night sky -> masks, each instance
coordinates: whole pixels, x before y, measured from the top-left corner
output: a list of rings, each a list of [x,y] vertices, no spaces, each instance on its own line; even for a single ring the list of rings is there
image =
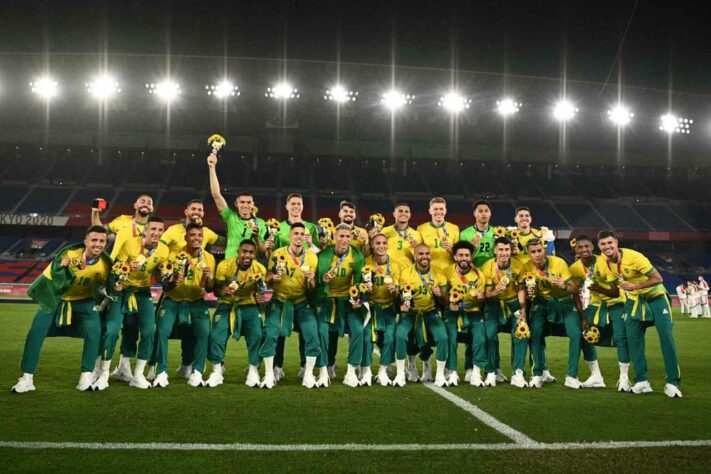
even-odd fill
[[[373,63],[450,68],[560,78],[566,58],[567,78],[595,82],[606,81],[636,1],[628,0],[609,2],[574,1],[568,2],[545,1],[397,2],[267,2],[144,2],[128,0],[112,2],[3,2],[0,18],[0,53],[43,52],[96,52],[123,53],[261,57]],[[639,0],[620,55],[624,85],[665,89],[672,84],[674,90],[707,94],[711,83],[711,31],[705,22],[709,17],[703,2],[653,2]],[[618,67],[614,67],[610,81],[616,84]]]

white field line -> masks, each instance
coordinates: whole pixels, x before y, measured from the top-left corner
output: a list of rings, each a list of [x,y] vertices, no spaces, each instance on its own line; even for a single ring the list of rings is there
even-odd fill
[[[711,440],[670,440],[668,441],[640,441],[553,443],[536,443],[525,445],[509,443],[475,444],[359,444],[355,443],[339,444],[257,444],[241,443],[219,444],[195,443],[123,443],[109,442],[105,443],[93,442],[36,442],[0,441],[0,448],[29,449],[60,449],[119,450],[149,450],[153,451],[170,450],[197,451],[268,451],[275,452],[336,451],[416,451],[491,450],[533,450],[537,451],[548,450],[581,450],[655,448],[660,447],[711,447]]]
[[[486,425],[510,439],[520,446],[526,446],[539,444],[524,434],[505,424],[469,402],[442,388],[429,383],[423,385],[470,414]]]

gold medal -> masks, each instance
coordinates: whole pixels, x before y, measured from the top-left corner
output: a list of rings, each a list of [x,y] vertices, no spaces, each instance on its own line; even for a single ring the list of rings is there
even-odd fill
[[[227,286],[234,291],[238,290],[239,288],[239,283],[233,281]]]
[[[393,279],[390,275],[386,275],[383,280],[386,285],[394,284],[393,283]]]
[[[139,265],[143,265],[146,261],[146,257],[142,254],[138,254],[134,259]]]
[[[308,272],[310,269],[311,268],[307,265],[305,264],[300,266],[301,271],[304,273]]]
[[[477,296],[477,292],[476,288],[470,288],[468,291],[468,295],[473,298],[475,298]]]
[[[207,266],[203,261],[199,261],[198,263],[197,261],[196,268],[200,271],[204,271]]]
[[[80,258],[76,257],[72,257],[71,259],[70,257],[70,265],[78,268],[81,262]]]
[[[505,276],[503,276],[502,278],[501,276],[500,282],[505,285],[508,285],[509,281],[509,278]]]

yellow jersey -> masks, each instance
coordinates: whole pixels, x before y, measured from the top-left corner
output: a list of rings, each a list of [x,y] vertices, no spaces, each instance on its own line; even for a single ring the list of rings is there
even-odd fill
[[[372,280],[373,288],[371,292],[367,294],[368,301],[375,304],[379,304],[384,307],[388,307],[397,301],[398,296],[396,292],[395,296],[389,292],[387,287],[386,278],[389,276],[396,287],[399,286],[399,278],[403,268],[398,262],[389,256],[387,261],[383,264],[379,264],[375,262],[374,258],[371,256],[365,259],[365,266],[372,270]]]
[[[279,282],[273,282],[274,295],[279,301],[292,300],[298,303],[305,300],[307,291],[307,281],[300,267],[306,264],[312,272],[316,273],[318,264],[318,258],[316,254],[304,248],[301,256],[292,256],[289,250],[289,246],[284,246],[273,251],[269,259],[268,267],[272,272],[276,266],[277,262],[284,262],[285,268]]]
[[[570,265],[569,269],[573,278],[582,288],[586,279],[590,279],[608,290],[611,286],[609,282],[614,280],[615,276],[609,269],[606,264],[606,258],[599,255],[593,255],[593,267],[586,267],[581,259]],[[594,291],[590,291],[591,299],[589,304],[598,305],[602,302],[606,302],[608,305],[625,302],[624,293],[620,290],[620,296],[613,298]]]
[[[521,231],[518,238],[519,245],[519,249],[518,254],[527,256],[527,248],[526,244],[531,240],[535,238],[542,240],[543,235],[541,231],[535,228],[531,227],[526,235]],[[546,247],[545,242],[542,242],[545,250]]]
[[[186,233],[186,226],[182,223],[178,223],[167,228],[161,237],[160,241],[169,247],[171,253],[176,253],[185,248],[187,244],[185,239]],[[207,227],[203,226],[203,237],[202,248],[205,249],[208,244],[213,244],[218,241],[219,235]]]
[[[572,295],[564,289],[558,286],[552,285],[549,279],[551,277],[562,277],[565,286],[572,278],[568,265],[562,258],[554,256],[547,256],[544,268],[539,270],[531,259],[523,266],[523,274],[530,273],[535,276],[537,283],[538,294],[547,299],[554,298],[561,299]],[[521,277],[519,283],[524,284]]]
[[[142,236],[146,224],[142,223],[136,222],[134,216],[126,215],[121,215],[113,219],[113,220],[106,226],[108,233],[115,234],[114,244],[110,255],[112,259],[115,259],[119,252],[125,241],[131,238]]]
[[[454,262],[452,254],[441,246],[442,242],[446,241],[453,245],[455,243],[459,241],[459,227],[451,223],[445,222],[439,226],[435,226],[432,222],[428,222],[419,226],[417,229],[422,237],[423,243],[429,246],[431,254],[431,266],[444,274]]]
[[[330,264],[330,268],[333,269],[338,266],[334,276],[329,282],[329,289],[327,295],[329,297],[343,297],[348,296],[349,289],[352,285],[354,280],[353,276],[355,260],[350,245],[346,253],[341,258],[334,253],[332,260]]]
[[[641,283],[647,281],[655,269],[649,260],[641,253],[631,249],[624,248],[620,248],[620,261],[616,263],[609,261],[606,257],[602,257],[602,263],[608,270],[606,282],[618,284],[622,281],[634,283]],[[665,287],[661,284],[646,289],[630,291],[629,294],[642,296],[646,299],[650,299],[666,293]]]
[[[412,294],[412,309],[419,312],[427,312],[436,308],[436,304],[435,297],[431,290],[431,285],[436,285],[440,287],[441,291],[446,291],[447,279],[445,275],[440,271],[432,267],[429,272],[421,274],[413,265],[402,271],[399,278],[400,288],[402,290],[410,286]]]
[[[84,267],[70,265],[71,270],[74,272],[75,276],[71,283],[71,285],[62,296],[62,300],[71,301],[86,299],[92,297],[92,289],[97,284],[103,284],[107,279],[111,270],[110,266],[100,257],[92,264],[88,264]],[[68,258],[77,260],[81,263],[85,247],[79,247],[79,248],[67,250],[62,257],[66,256]],[[51,280],[51,262],[43,271],[43,276]]]
[[[489,259],[482,267],[482,272],[485,276],[486,280],[486,286],[490,288],[496,287],[503,278],[508,278],[508,282],[505,290],[494,298],[504,301],[510,301],[518,297],[519,282],[522,276],[524,264],[516,260],[511,260],[508,268],[504,269],[500,269],[495,259]]]
[[[218,297],[218,302],[230,304],[235,301],[239,305],[252,305],[256,304],[255,295],[257,291],[257,286],[256,282],[259,277],[266,283],[266,268],[254,258],[249,268],[242,270],[238,268],[238,257],[233,257],[223,260],[218,264],[216,274],[216,284],[222,286],[226,286],[234,282],[239,285],[233,296],[223,295]]]
[[[211,275],[215,276],[215,258],[208,252],[202,251],[195,257],[189,256],[187,260],[187,265],[185,269],[184,281],[171,290],[166,292],[166,295],[175,301],[195,301],[204,297],[205,293],[201,285],[204,271],[200,268],[204,264],[211,270]],[[175,258],[178,254],[171,254],[170,257]]]
[[[408,226],[405,230],[400,230],[394,225],[390,225],[382,229],[382,233],[387,237],[388,250],[388,254],[403,267],[412,266],[414,259],[414,248],[410,243],[410,237],[418,244],[423,242],[422,237],[417,230]]]
[[[481,311],[481,304],[479,300],[476,296],[477,292],[485,293],[486,285],[486,278],[483,273],[476,268],[473,264],[468,272],[464,274],[460,274],[457,264],[456,263],[450,267],[447,276],[449,288],[460,287],[465,287],[465,295],[463,299],[463,307],[466,312]]]
[[[163,261],[167,260],[170,252],[167,246],[159,241],[154,249],[146,249],[141,247],[142,237],[137,237],[126,240],[119,251],[116,257],[116,261],[125,262],[129,264],[139,256],[137,255],[142,255],[145,260],[141,267],[137,270],[129,272],[127,279],[123,283],[124,286],[138,288],[150,288],[151,276],[153,272]]]

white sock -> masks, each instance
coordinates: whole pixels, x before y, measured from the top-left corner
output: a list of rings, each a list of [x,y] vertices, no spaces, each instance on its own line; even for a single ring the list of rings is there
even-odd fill
[[[319,374],[319,378],[323,377],[326,378],[328,377],[328,368],[325,366],[324,366],[320,368]]]
[[[23,373],[22,377],[20,378],[26,381],[32,382],[33,380],[33,374],[29,373]]]
[[[437,377],[444,376],[444,372],[446,363],[446,361],[442,361],[436,360],[437,365],[436,374]]]
[[[629,363],[619,363],[620,372],[620,376],[622,377],[626,377],[628,378]]]
[[[249,372],[258,372],[258,366],[254,365],[249,365]],[[220,367],[222,367],[221,364]]]
[[[481,377],[481,368],[477,366],[473,366],[472,371],[471,377],[473,378],[475,377],[480,379]]]
[[[274,365],[273,367],[274,357],[272,356],[270,357],[264,357],[263,359],[265,367],[265,377],[268,376],[274,376]]]
[[[219,364],[212,364],[212,373],[216,373],[222,375],[222,364],[218,363]]]
[[[144,374],[144,370],[147,363],[147,360],[137,359],[135,368],[134,373],[134,377],[140,375],[142,376]]]
[[[103,372],[107,372],[110,370],[110,366],[111,362],[110,360],[106,360],[101,362],[101,371]]]
[[[354,374],[355,376],[355,369],[356,367],[350,364],[348,364],[347,367],[347,374]]]
[[[601,375],[598,362],[597,360],[593,361],[586,361],[589,367],[591,372],[591,376],[597,377],[601,377]]]
[[[305,359],[305,364],[304,371],[305,369],[305,374],[311,375],[313,374],[313,370],[316,362],[316,357],[314,356],[306,356]]]
[[[404,375],[405,369],[405,360],[403,359],[397,359],[396,362],[396,375]]]
[[[382,366],[379,366],[379,370],[378,374],[380,375],[383,374],[387,375],[387,372],[388,366],[384,365],[380,365]]]
[[[117,364],[121,367],[129,367],[130,369],[130,359],[127,357],[123,355],[120,355],[119,364]]]

